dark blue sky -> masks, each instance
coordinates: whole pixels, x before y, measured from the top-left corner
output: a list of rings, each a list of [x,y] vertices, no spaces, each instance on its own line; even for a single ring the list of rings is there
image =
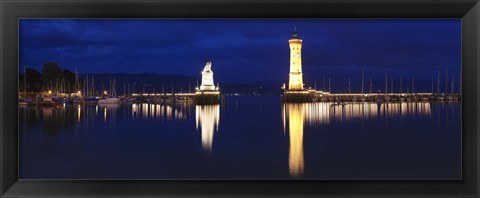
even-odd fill
[[[348,78],[352,78],[352,85],[357,84],[361,76],[361,68],[365,67],[365,79],[374,78],[376,87],[384,87],[385,71],[397,82],[401,74],[405,80],[415,77],[415,86],[430,90],[432,78],[437,79],[437,70],[441,70],[441,81],[445,81],[445,67],[451,78],[454,74],[458,83],[461,61],[461,19],[289,19],[225,19],[221,20],[177,19],[167,20],[163,19],[99,20],[21,19],[20,24],[20,67],[31,67],[41,70],[42,64],[50,61],[59,63],[60,67],[72,70],[76,67],[80,73],[139,73],[150,72],[162,74],[180,74],[198,77],[206,61],[211,60],[216,82],[252,82],[257,81],[284,82],[288,81],[289,63],[289,52],[288,41],[295,25],[303,42],[303,68],[305,84],[310,85],[317,79],[317,87],[322,87],[323,75],[332,78],[332,84],[348,86]]]

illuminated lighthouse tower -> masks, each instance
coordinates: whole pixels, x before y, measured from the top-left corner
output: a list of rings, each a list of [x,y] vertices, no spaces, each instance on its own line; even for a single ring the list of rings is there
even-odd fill
[[[291,39],[289,39],[290,55],[290,69],[288,87],[285,86],[285,83],[282,87],[284,95],[283,96],[285,102],[312,102],[316,98],[317,90],[309,88],[308,89],[304,88],[303,80],[302,65],[302,57],[301,53],[302,45],[303,41],[299,37],[299,33],[295,30],[292,35]]]
[[[301,55],[302,41],[299,37],[299,33],[295,31],[294,31],[292,35],[292,37],[289,41],[290,53],[290,67],[289,80],[288,89],[291,90],[303,90],[303,80]]]

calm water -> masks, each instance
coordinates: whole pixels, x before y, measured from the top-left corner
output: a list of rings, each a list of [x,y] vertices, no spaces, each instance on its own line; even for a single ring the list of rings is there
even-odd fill
[[[164,105],[156,104],[128,104],[104,106],[88,105],[69,105],[52,108],[23,107],[19,109],[20,123],[20,178],[25,179],[461,179],[461,104],[444,102],[438,103],[351,103],[344,106],[336,106],[331,103],[281,104],[279,96],[271,97],[227,97],[225,104],[198,106],[191,104]]]

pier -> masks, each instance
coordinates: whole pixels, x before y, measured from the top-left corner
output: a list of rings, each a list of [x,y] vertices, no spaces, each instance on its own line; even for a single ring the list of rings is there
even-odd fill
[[[328,79],[328,89],[325,88],[325,75],[324,78],[324,90],[328,90],[328,92],[316,90],[316,81],[314,89],[310,88],[306,88],[303,80],[302,65],[302,48],[303,40],[299,38],[299,34],[295,29],[291,37],[288,41],[290,50],[290,68],[288,85],[284,83],[282,87],[282,98],[283,102],[290,103],[319,102],[385,102],[408,101],[451,101],[460,100],[460,94],[454,92],[454,79],[452,79],[451,86],[451,92],[447,94],[448,82],[448,71],[446,71],[445,92],[443,93],[440,92],[440,74],[438,71],[437,89],[437,93],[434,93],[434,84],[432,79],[432,92],[414,92],[414,78],[412,77],[411,91],[409,91],[409,87],[407,85],[407,92],[402,92],[402,78],[400,78],[400,91],[397,93],[393,91],[393,81],[391,78],[390,91],[388,88],[388,82],[387,73],[385,73],[385,87],[384,92],[372,93],[372,82],[370,82],[370,93],[364,93],[364,71],[362,71],[361,93],[351,93],[351,82],[349,77],[348,80],[348,93],[331,93],[330,84],[331,78]]]
[[[134,93],[126,100],[134,103],[143,102],[148,102],[161,103],[165,102],[176,103],[185,103],[208,104],[218,104],[222,96],[219,91],[213,92],[202,92],[198,91],[194,93]]]
[[[320,91],[310,90],[306,90],[304,91],[285,91],[282,97],[284,102],[289,102],[293,103],[298,102],[390,102],[413,101],[456,101],[460,100],[460,94],[447,94],[425,93],[358,93],[332,93]]]

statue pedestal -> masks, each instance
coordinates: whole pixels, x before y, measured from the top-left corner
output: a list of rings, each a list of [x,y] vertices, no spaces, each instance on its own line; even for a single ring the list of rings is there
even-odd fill
[[[218,91],[196,91],[195,94],[195,100],[197,105],[210,104],[219,104],[220,102],[220,92]]]

